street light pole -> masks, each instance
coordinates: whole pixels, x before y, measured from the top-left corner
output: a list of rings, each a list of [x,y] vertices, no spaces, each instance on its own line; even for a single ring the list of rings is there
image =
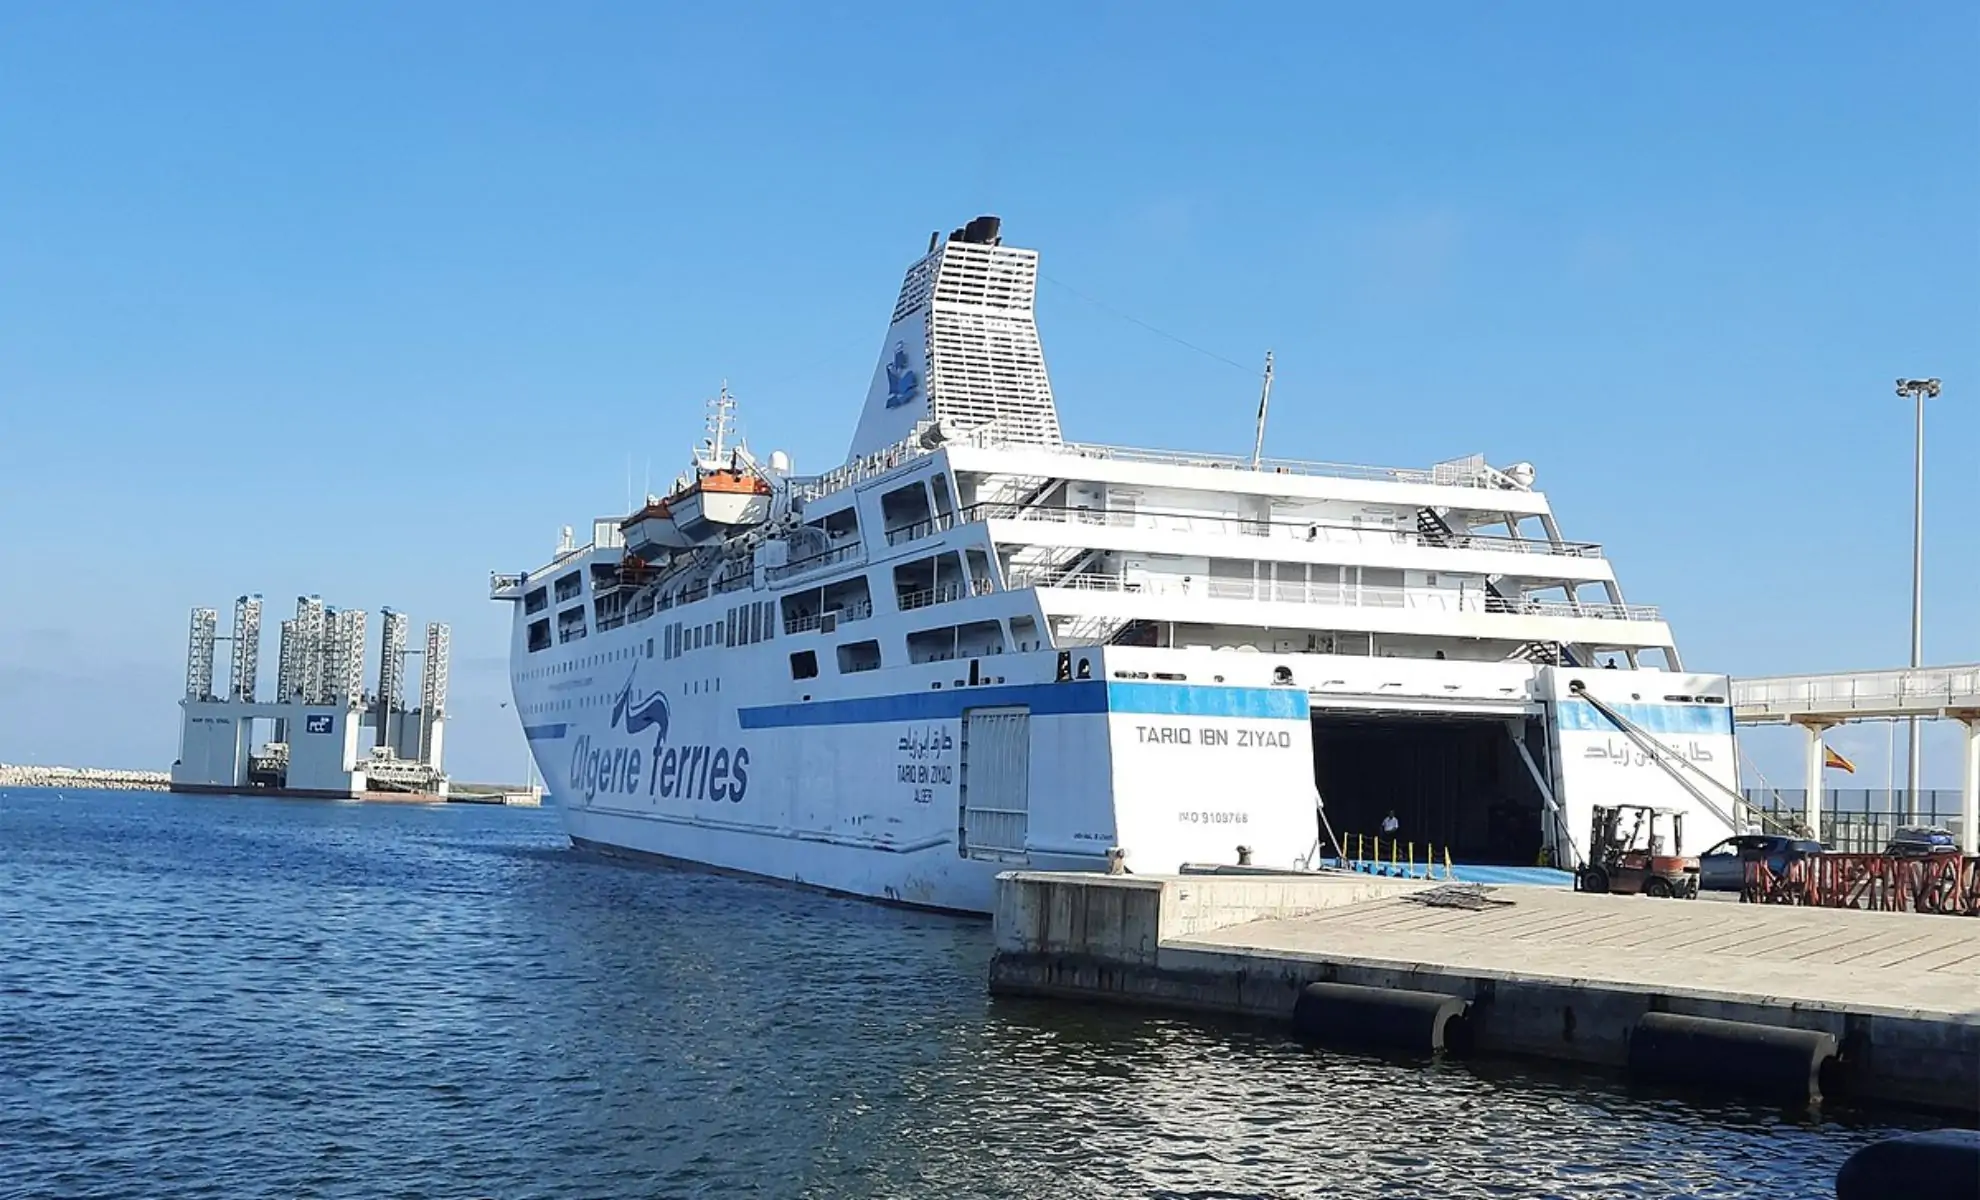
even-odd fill
[[[1923,512],[1924,400],[1941,394],[1940,379],[1899,379],[1896,383],[1896,395],[1912,397],[1915,408],[1913,569],[1910,665],[1914,670],[1922,666],[1922,559],[1923,551],[1922,520]],[[1905,804],[1905,824],[1915,824],[1919,813],[1920,725],[1916,715],[1908,718],[1907,786]]]

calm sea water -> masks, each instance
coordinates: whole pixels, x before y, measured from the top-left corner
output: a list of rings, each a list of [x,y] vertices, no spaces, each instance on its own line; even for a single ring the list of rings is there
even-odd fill
[[[603,1197],[740,1196],[1064,1197],[1823,1196],[1846,1154],[1894,1127],[1725,1106],[1703,1108],[1574,1076],[1401,1063],[1313,1052],[1270,1030],[985,999],[988,927],[743,882],[603,861],[568,850],[552,811],[338,804],[148,794],[0,792],[0,1195],[11,1197]]]

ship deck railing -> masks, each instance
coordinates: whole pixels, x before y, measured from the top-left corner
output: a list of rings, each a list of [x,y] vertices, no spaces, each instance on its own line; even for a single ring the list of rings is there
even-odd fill
[[[785,635],[792,635],[822,628],[825,617],[832,617],[839,624],[867,619],[873,615],[871,601],[862,601],[839,608],[828,609],[824,614],[804,614],[786,618],[783,625]]]
[[[1238,455],[1179,451],[1069,442],[1054,448],[1075,455],[1120,461],[1189,467],[1373,481],[1527,491],[1505,474],[1486,464],[1480,455],[1420,468],[1402,468],[1288,459],[1260,458],[1255,465],[1250,458]]]
[[[1660,610],[1652,605],[1578,601],[1558,601],[1496,596],[1480,589],[1425,592],[1401,588],[1300,583],[1266,583],[1231,580],[1082,574],[1061,580],[1038,574],[1020,573],[1008,581],[1011,589],[1094,591],[1148,596],[1306,604],[1327,607],[1399,609],[1641,621],[1662,621]]]
[[[1597,543],[1551,541],[1469,533],[1427,534],[1414,529],[1332,521],[1219,517],[1176,510],[1105,511],[1056,505],[1023,505],[1001,502],[983,502],[963,508],[960,521],[1007,520],[1114,528],[1139,528],[1171,533],[1231,534],[1302,541],[1386,542],[1399,545],[1595,559],[1603,558],[1603,548]],[[888,532],[889,543],[907,541],[945,530],[958,522],[955,517],[940,517]],[[1335,531],[1355,535],[1352,539],[1334,539]],[[1189,529],[1176,524],[1189,521]]]
[[[994,589],[992,582],[988,579],[979,577],[972,580],[966,585],[959,580],[924,589],[901,593],[897,598],[897,608],[904,612],[941,603],[951,602],[971,596],[990,594]]]
[[[852,540],[816,554],[784,564],[766,569],[765,576],[767,582],[781,582],[812,571],[854,560],[860,557],[864,548],[860,541]]]
[[[944,440],[930,442],[932,422],[922,421],[901,441],[818,476],[792,478],[789,483],[793,496],[802,501],[815,500],[888,473],[935,450],[961,446],[1016,449],[1129,462],[1274,474],[1514,491],[1531,489],[1486,463],[1480,454],[1419,468],[1388,467],[1288,459],[1251,459],[1238,455],[1128,447],[1094,443],[1042,442],[1027,434],[1024,425],[1002,426],[998,421],[958,432]]]

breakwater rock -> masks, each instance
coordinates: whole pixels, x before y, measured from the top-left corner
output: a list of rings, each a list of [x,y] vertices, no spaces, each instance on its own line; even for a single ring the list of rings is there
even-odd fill
[[[137,790],[166,790],[170,784],[168,772],[77,767],[21,765],[0,763],[0,787],[16,787]]]

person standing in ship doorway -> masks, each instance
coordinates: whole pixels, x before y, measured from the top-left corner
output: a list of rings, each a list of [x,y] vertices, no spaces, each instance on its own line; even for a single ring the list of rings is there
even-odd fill
[[[1386,835],[1392,836],[1397,834],[1399,830],[1399,822],[1392,808],[1390,809],[1381,824],[1382,832]]]

